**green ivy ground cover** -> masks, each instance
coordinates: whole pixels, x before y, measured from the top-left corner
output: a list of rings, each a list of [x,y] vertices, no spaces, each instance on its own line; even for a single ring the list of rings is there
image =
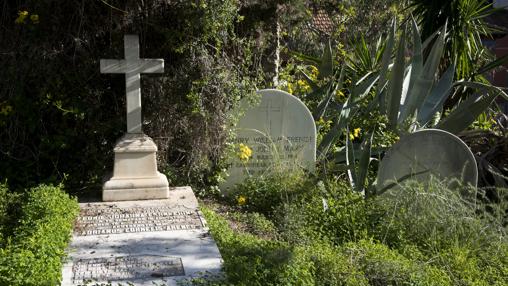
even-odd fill
[[[229,203],[209,204],[202,209],[224,260],[224,277],[214,281],[193,281],[197,284],[210,285],[508,285],[508,238],[506,234],[506,216],[496,216],[492,211],[495,206],[482,204],[467,192],[475,189],[464,187],[461,193],[442,182],[434,182],[427,186],[414,182],[409,182],[400,189],[375,198],[365,199],[341,181],[321,182],[301,176],[301,181],[288,174],[285,181],[281,176],[274,176],[250,180],[238,188],[239,193],[232,193]],[[275,180],[277,188],[273,188],[271,180]]]
[[[34,188],[22,195],[16,195],[9,192],[6,186],[2,185],[0,189],[0,285],[60,285],[62,260],[71,235],[72,224],[79,211],[77,201],[64,192],[61,187],[46,185],[41,185]]]

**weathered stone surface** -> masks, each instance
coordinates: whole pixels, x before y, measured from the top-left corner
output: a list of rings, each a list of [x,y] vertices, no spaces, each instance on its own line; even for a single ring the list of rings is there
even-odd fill
[[[83,208],[75,224],[75,233],[80,236],[85,235],[111,234],[141,232],[198,229],[203,227],[200,215],[198,210],[191,210],[184,208],[175,208],[168,206],[129,207],[121,208],[114,206],[113,207]]]
[[[141,73],[164,73],[164,59],[139,59],[139,39],[137,35],[124,35],[124,53],[125,59],[121,60],[105,59],[100,60],[100,73],[125,74],[126,87],[127,133],[118,140],[114,149],[115,155],[113,176],[107,180],[103,187],[103,201],[111,201],[158,199],[167,198],[169,190],[167,178],[157,171],[156,156],[157,147],[151,139],[142,133],[141,92]]]
[[[64,267],[62,285],[80,285],[85,280],[91,280],[100,283],[112,282],[113,285],[131,283],[135,285],[153,285],[152,283],[166,283],[162,285],[176,285],[177,281],[201,275],[205,273],[220,273],[222,260],[218,248],[208,232],[205,221],[198,209],[198,203],[189,186],[171,190],[169,199],[161,200],[92,203],[80,203],[80,214],[75,224],[72,242],[68,249],[69,259]]]
[[[121,60],[109,59],[100,59],[100,73],[125,74],[126,83],[127,113],[127,133],[142,133],[141,95],[141,79],[140,75],[143,73],[164,73],[164,59],[140,59],[139,37],[136,35],[124,35],[124,53],[125,59]]]
[[[475,159],[472,153],[466,144],[456,136],[446,131],[435,129],[426,129],[402,137],[400,141],[393,145],[381,161],[377,178],[378,183],[377,188],[381,190],[395,181],[401,181],[405,176],[413,174],[412,178],[425,183],[432,176],[443,179],[450,179],[454,178],[476,186],[478,176],[478,172]]]
[[[103,201],[111,201],[142,200],[167,198],[169,194],[168,182],[165,176],[157,171],[156,155],[157,147],[150,137],[143,134],[132,134],[128,133],[119,139],[114,149],[115,155],[114,169],[113,176],[103,184]]]
[[[230,175],[227,180],[221,187],[226,190],[250,175],[256,176],[270,171],[275,163],[287,167],[299,166],[311,170],[315,168],[316,153],[316,128],[312,115],[306,106],[296,97],[283,91],[271,89],[257,91],[262,96],[259,104],[247,109],[244,116],[240,119],[236,129],[237,134],[236,143],[247,145],[252,151],[252,158],[246,163],[235,158],[232,166],[228,171]],[[249,105],[245,101],[243,105]]]
[[[156,277],[163,277],[184,276],[185,274],[181,258],[176,257],[149,255],[138,255],[140,256],[110,257],[80,259],[74,263],[72,271],[73,271],[72,281],[100,280],[104,281],[117,280],[129,280],[144,279]]]

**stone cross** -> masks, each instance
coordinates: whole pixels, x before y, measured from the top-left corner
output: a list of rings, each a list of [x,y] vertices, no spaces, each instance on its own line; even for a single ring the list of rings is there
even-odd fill
[[[164,73],[164,59],[139,59],[139,39],[137,35],[124,35],[124,53],[125,59],[121,60],[107,59],[100,59],[100,73],[113,73],[117,74],[121,73],[125,74],[126,84],[127,125],[127,133],[142,133],[141,97],[140,80],[141,73]]]
[[[280,106],[276,106],[278,107],[272,105],[272,101],[270,98],[266,104],[266,105],[260,107],[260,111],[265,112],[266,112],[266,121],[269,122],[269,130],[270,136],[272,133],[272,119],[271,114],[275,113],[276,112],[280,113],[281,111],[281,110]]]

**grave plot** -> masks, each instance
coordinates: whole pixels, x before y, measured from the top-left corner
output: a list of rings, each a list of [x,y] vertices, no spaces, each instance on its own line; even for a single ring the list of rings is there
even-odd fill
[[[92,285],[103,283],[110,283],[114,285],[130,283],[134,285],[176,285],[177,281],[198,276],[219,274],[221,267],[221,256],[215,243],[209,234],[206,223],[198,209],[198,204],[189,186],[172,189],[168,200],[131,201],[100,203],[88,203],[80,204],[80,214],[75,223],[72,241],[68,250],[69,258],[64,267],[62,285],[82,285],[88,281],[92,281]]]

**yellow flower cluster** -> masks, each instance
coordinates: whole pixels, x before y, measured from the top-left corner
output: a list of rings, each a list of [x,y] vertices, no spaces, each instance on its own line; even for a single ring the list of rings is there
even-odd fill
[[[311,91],[311,88],[309,84],[304,80],[301,79],[297,81],[298,88],[304,93],[307,93]]]
[[[8,105],[4,105],[6,106],[2,106],[2,108],[0,110],[0,114],[4,115],[5,116],[9,115],[12,111],[13,110],[12,106]]]
[[[287,84],[286,89],[289,94],[293,94],[294,90],[293,89],[293,84],[291,82],[287,82]]]
[[[24,24],[27,17],[28,17],[29,13],[28,11],[24,10],[20,11],[18,11],[18,16],[15,20],[15,23],[18,24]],[[29,18],[33,24],[38,24],[39,22],[39,16],[36,14],[32,14]]]
[[[311,69],[311,73],[310,75],[311,79],[315,80],[316,79],[318,78],[319,72],[318,68],[314,66],[311,65],[310,67]]]
[[[335,95],[336,97],[336,101],[337,99],[340,103],[341,102],[345,101],[346,97],[343,91],[341,90],[337,90]]]
[[[333,121],[331,120],[329,120],[325,121],[323,117],[320,117],[318,121],[316,121],[316,125],[326,130],[330,130],[329,129]]]
[[[241,195],[237,197],[237,204],[240,206],[242,206],[246,204],[247,202],[247,198],[245,196]]]
[[[359,137],[360,135],[361,129],[359,128],[355,128],[349,135],[350,140],[353,141],[354,139]]]
[[[252,151],[248,146],[241,143],[239,146],[239,151],[237,154],[238,158],[243,162],[248,162],[248,161],[252,155]]]

